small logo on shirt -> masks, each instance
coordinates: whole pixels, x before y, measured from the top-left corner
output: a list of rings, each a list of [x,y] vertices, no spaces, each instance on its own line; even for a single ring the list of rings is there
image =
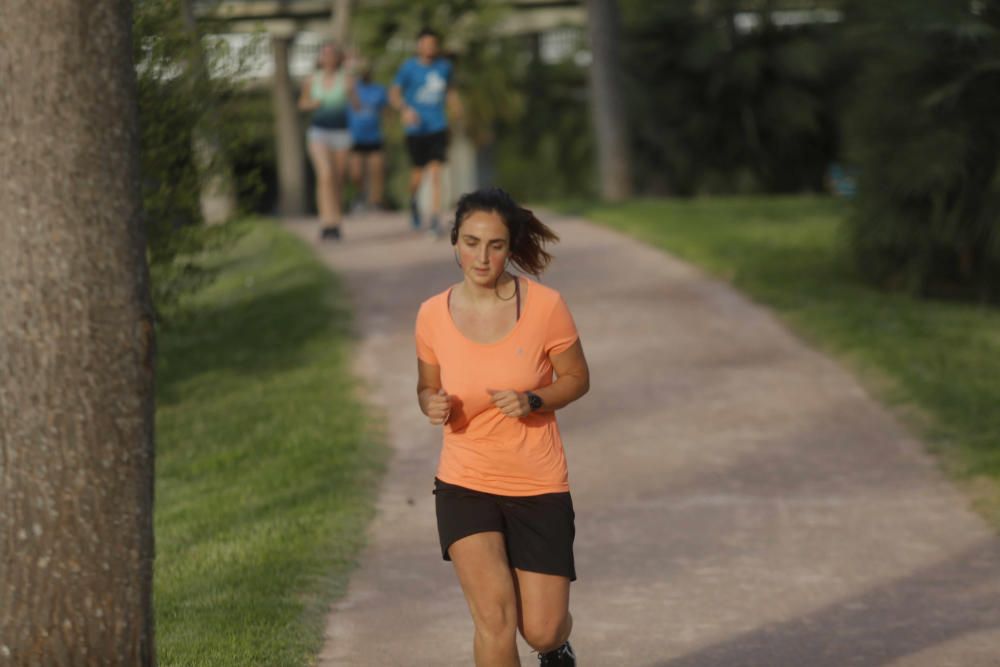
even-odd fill
[[[447,85],[446,81],[437,71],[433,70],[428,72],[422,86],[418,88],[415,94],[415,99],[419,104],[428,105],[433,105],[440,104],[443,99]]]
[[[516,347],[516,355],[518,356],[522,356],[523,354],[523,349],[522,347],[518,347],[517,349]]]

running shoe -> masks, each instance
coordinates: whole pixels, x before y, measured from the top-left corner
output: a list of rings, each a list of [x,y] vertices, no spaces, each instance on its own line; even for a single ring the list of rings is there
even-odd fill
[[[544,654],[538,654],[540,667],[576,667],[576,657],[568,640],[560,647]]]
[[[320,236],[321,240],[331,239],[336,240],[341,240],[341,232],[339,224],[338,226],[325,226],[321,228]]]

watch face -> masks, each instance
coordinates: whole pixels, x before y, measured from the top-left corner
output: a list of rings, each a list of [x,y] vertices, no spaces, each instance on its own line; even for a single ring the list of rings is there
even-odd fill
[[[531,410],[536,410],[542,408],[542,399],[538,396],[532,393],[528,393],[529,403]]]

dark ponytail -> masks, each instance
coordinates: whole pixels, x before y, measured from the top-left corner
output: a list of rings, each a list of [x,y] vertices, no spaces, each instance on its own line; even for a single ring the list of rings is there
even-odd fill
[[[499,215],[508,229],[510,240],[511,262],[524,272],[538,277],[545,269],[553,257],[544,248],[544,244],[558,242],[558,236],[529,210],[518,205],[507,192],[499,188],[487,188],[464,194],[458,201],[454,223],[451,230],[451,243],[456,246],[459,236],[459,230],[462,222],[475,212],[493,212]]]

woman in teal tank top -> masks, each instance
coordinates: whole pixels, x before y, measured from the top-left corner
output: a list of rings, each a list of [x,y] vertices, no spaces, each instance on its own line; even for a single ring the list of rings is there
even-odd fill
[[[319,69],[303,82],[298,106],[300,110],[311,112],[310,125],[307,134],[308,152],[315,172],[317,208],[322,225],[321,239],[341,239],[342,205],[342,193],[351,141],[348,125],[348,106],[355,98],[353,78],[347,70],[343,53],[337,46],[327,42],[320,49],[318,60]]]
[[[346,80],[348,76],[342,67],[333,74],[333,80],[327,85],[322,74],[313,76],[310,93],[313,99],[319,103],[319,107],[314,110],[311,117],[311,126],[326,129],[345,129],[347,125],[347,112],[348,104]]]

